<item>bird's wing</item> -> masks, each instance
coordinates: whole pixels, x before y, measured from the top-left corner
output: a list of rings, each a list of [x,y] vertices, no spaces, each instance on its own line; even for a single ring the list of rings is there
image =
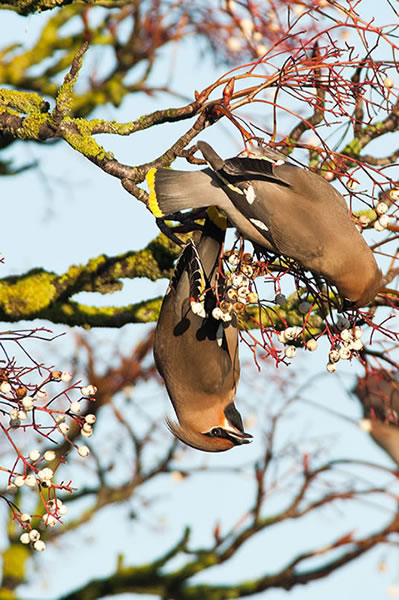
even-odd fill
[[[395,463],[399,465],[399,427],[396,425],[389,425],[375,420],[371,420],[371,427],[370,434],[374,440],[392,459]]]
[[[224,186],[224,190],[234,206],[247,221],[281,254],[292,257],[310,269],[322,272],[323,268],[319,260],[326,252],[330,255],[339,251],[346,253],[358,240],[359,236],[351,219],[345,200],[334,187],[317,174],[288,163],[271,167],[275,178],[245,176],[246,165],[242,165],[242,180],[235,176]],[[247,160],[269,165],[267,161],[252,159],[237,159],[242,161]],[[331,226],[335,219],[336,226]],[[327,273],[331,270],[329,265]]]
[[[276,174],[275,167],[282,165],[284,161],[281,154],[266,148],[254,154],[246,156],[241,155],[224,160],[216,153],[210,145],[205,142],[198,142],[198,146],[205,159],[224,184],[234,184],[240,181],[247,181],[253,179],[258,179],[277,182],[284,186],[289,186],[290,184]]]
[[[269,181],[274,181],[284,186],[289,186],[288,183],[276,175],[275,170],[275,163],[266,159],[255,157],[236,157],[225,160],[223,168],[220,172],[226,176],[244,180],[259,179]]]

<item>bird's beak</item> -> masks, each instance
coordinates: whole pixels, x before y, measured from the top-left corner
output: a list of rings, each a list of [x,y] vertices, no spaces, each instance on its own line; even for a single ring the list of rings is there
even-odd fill
[[[252,442],[253,441],[253,437],[250,433],[242,432],[236,429],[228,428],[229,437],[234,444],[237,445],[247,444]]]

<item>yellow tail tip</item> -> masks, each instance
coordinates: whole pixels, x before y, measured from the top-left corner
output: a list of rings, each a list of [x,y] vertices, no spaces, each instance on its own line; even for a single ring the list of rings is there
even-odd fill
[[[148,208],[156,218],[163,217],[165,216],[159,206],[156,194],[155,187],[155,175],[157,170],[158,169],[154,168],[149,170],[146,176],[146,180],[149,188],[149,195]]]

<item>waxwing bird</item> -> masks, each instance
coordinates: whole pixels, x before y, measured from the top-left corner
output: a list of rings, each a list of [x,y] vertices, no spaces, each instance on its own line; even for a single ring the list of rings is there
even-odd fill
[[[216,209],[208,209],[208,216],[199,242],[195,243],[191,240],[186,245],[176,265],[175,271],[163,301],[155,334],[154,355],[157,368],[163,378],[179,422],[166,421],[173,434],[186,444],[200,450],[212,452],[225,451],[237,445],[248,443],[253,436],[244,432],[241,416],[233,403],[239,379],[238,334],[236,317],[233,313],[228,321],[216,320],[211,314],[216,305],[216,292],[225,280],[218,281],[219,260],[225,234],[226,220]]]
[[[381,370],[368,374],[364,377],[359,379],[355,389],[355,393],[358,397],[363,407],[364,418],[361,423],[361,428],[369,433],[373,439],[393,460],[399,466],[399,379],[396,373],[381,369]]]
[[[198,208],[213,205],[224,211],[232,225],[236,227],[241,235],[261,247],[294,259],[306,269],[323,276],[356,308],[371,302],[382,286],[382,275],[371,251],[353,222],[345,200],[339,192],[321,176],[287,162],[286,157],[268,148],[260,148],[243,152],[236,157],[224,160],[206,142],[198,142],[198,147],[210,167],[200,171],[179,171],[167,169],[151,169],[147,177],[150,190],[148,207],[157,218],[188,208]]]

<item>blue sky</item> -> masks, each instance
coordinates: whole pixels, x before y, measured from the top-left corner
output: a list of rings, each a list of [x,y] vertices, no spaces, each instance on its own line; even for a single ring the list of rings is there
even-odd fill
[[[158,233],[153,218],[140,203],[126,193],[117,181],[107,176],[63,143],[44,149],[33,144],[20,144],[17,159],[22,163],[38,159],[41,166],[16,178],[2,178],[3,194],[8,208],[3,213],[1,250],[6,259],[2,274],[21,273],[35,266],[61,272],[73,263],[79,263],[104,252],[110,255],[141,248]],[[141,522],[127,520],[127,506],[106,509],[77,536],[68,536],[36,558],[31,567],[32,583],[23,589],[25,597],[51,598],[84,582],[88,576],[100,576],[113,571],[118,551],[124,553],[126,564],[139,564],[161,554],[180,536],[185,524],[193,523],[193,547],[207,543],[216,520],[221,517],[223,528],[231,526],[252,501],[253,483],[251,477],[216,474],[197,475],[175,484],[168,474],[145,486],[142,495],[160,498],[153,507],[143,510]],[[233,582],[279,568],[296,553],[311,548],[313,543],[326,543],[353,529],[359,532],[372,531],[391,514],[382,501],[376,501],[377,509],[358,503],[341,503],[299,522],[288,522],[254,539],[226,565],[197,576],[193,582]],[[384,454],[353,426],[304,404],[297,403],[290,411],[279,444],[308,435],[304,448],[320,446],[333,457],[355,456],[390,465]],[[389,555],[382,547],[325,580],[291,590],[292,600],[332,600],[348,592],[367,600],[384,597],[389,584],[399,583],[396,549],[391,549]],[[205,458],[194,453],[187,454],[182,463],[186,469],[204,462],[216,468],[244,464],[258,456],[262,448],[261,428],[267,407],[279,401],[276,388],[271,385],[269,367],[258,376],[254,367],[249,366],[243,375],[238,397],[239,405],[253,404],[258,418],[258,437],[250,447],[225,454]],[[187,125],[173,124],[155,128],[128,138],[104,137],[104,145],[123,162],[134,165],[150,159],[164,150]],[[323,375],[306,389],[305,397],[357,419],[360,415],[359,406],[344,393],[344,385],[349,388],[356,366],[345,365],[338,376]],[[194,89],[201,89],[222,73],[205,54],[199,58],[194,43],[188,39],[177,55],[175,85],[190,96]],[[158,108],[175,105],[175,101],[165,96],[154,98],[133,95],[124,101],[119,110],[107,106],[98,110],[97,115],[107,119],[129,120]],[[111,298],[80,293],[79,299],[84,302],[123,304],[164,293],[167,281],[141,282],[126,282],[124,290]],[[45,16],[35,16],[22,19],[11,13],[2,13],[2,45],[15,41],[28,42],[33,37]],[[290,393],[294,394],[298,384],[324,368],[327,347],[321,347],[315,355],[301,354],[285,373],[291,382]],[[111,357],[113,342],[120,337],[123,349],[129,348],[147,329],[143,326],[126,326],[122,332],[106,330],[94,333],[94,338],[103,348],[103,358]],[[222,154],[234,154],[239,148],[230,135],[228,126],[222,125],[205,132],[203,138],[214,144]],[[135,394],[136,402],[152,402],[160,416],[168,402],[164,392],[153,385],[140,387]],[[268,501],[266,509],[271,515],[285,504],[290,492],[283,491]],[[105,423],[100,421],[93,442],[100,448],[109,432]],[[153,77],[162,77],[171,58],[166,51]],[[285,600],[287,592],[273,589],[266,597],[271,600]],[[383,481],[385,476],[373,469],[364,475],[370,481]],[[64,357],[73,341],[71,334],[57,351]],[[378,561],[388,557],[388,569],[384,573],[377,570]],[[376,5],[369,0],[364,3],[371,15]],[[89,66],[95,58],[89,52],[85,59]],[[134,405],[128,409],[135,420]],[[135,507],[139,502],[134,498],[131,504]]]

